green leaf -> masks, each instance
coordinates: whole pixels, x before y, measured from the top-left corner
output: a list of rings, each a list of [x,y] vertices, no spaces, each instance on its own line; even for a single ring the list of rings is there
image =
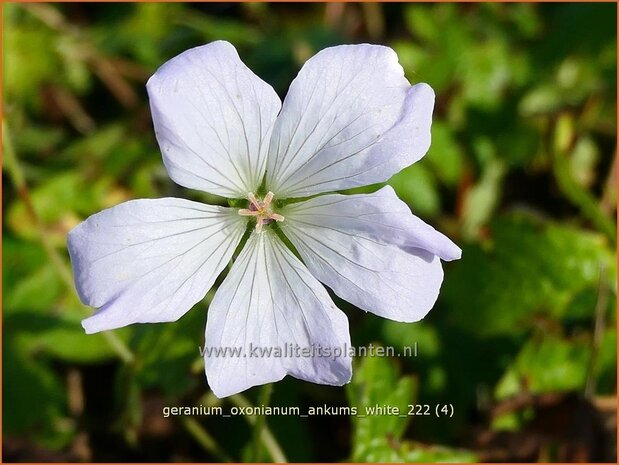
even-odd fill
[[[354,461],[366,461],[377,450],[371,451],[376,443],[385,445],[392,441],[398,441],[402,436],[409,422],[409,417],[399,417],[408,413],[408,405],[412,403],[417,389],[415,380],[411,377],[402,377],[398,379],[398,373],[391,360],[381,357],[364,357],[354,372],[353,382],[347,386],[347,393],[351,407],[356,407],[358,415],[352,416],[353,428],[353,452],[352,456]],[[399,408],[399,414],[391,414],[384,410],[384,406],[395,407]]]
[[[11,297],[13,289],[20,284],[21,281],[30,277],[33,271],[39,269],[45,265],[47,261],[44,249],[38,243],[16,239],[5,232],[2,240],[3,264],[3,268],[12,271],[9,273],[2,273],[2,280],[4,292],[3,297],[3,302],[6,306],[7,299]]]
[[[480,228],[490,219],[500,199],[502,180],[505,174],[506,170],[503,162],[497,159],[489,161],[485,166],[481,179],[469,191],[464,204],[463,213],[464,222],[462,227],[465,237],[470,238],[476,237],[479,233]]]
[[[602,336],[597,359],[594,368],[597,381],[597,386],[596,393],[605,395],[615,393],[616,388],[617,370],[617,337],[616,322],[613,321],[608,323],[610,327],[605,330]]]
[[[46,226],[46,233],[55,246],[66,247],[66,236],[69,230],[79,222],[79,215],[87,215],[97,210],[109,206],[107,203],[116,203],[115,193],[110,185],[110,180],[104,178],[93,182],[84,180],[76,171],[66,171],[50,177],[30,192],[32,202],[39,218]],[[15,200],[8,209],[8,223],[13,231],[23,239],[34,240],[38,238],[38,231],[24,203],[20,200]]]
[[[40,89],[47,82],[57,82],[62,74],[61,69],[61,63],[57,52],[51,44],[56,44],[57,36],[47,28],[42,28],[35,24],[28,24],[23,19],[19,7],[9,6],[3,16],[3,46],[4,58],[2,67],[3,81],[3,96],[10,102],[20,102],[34,108],[40,108],[42,101]]]
[[[401,439],[410,421],[409,407],[414,401],[418,388],[416,379],[409,376],[401,376],[391,360],[379,357],[367,357],[362,359],[359,365],[355,370],[353,380],[346,388],[350,406],[357,408],[357,415],[352,415],[353,429],[353,442],[352,461],[359,462],[389,463],[406,462],[475,462],[475,455],[468,451],[439,446],[429,446]],[[399,408],[399,415],[385,411],[386,406]],[[382,412],[376,410],[382,408]]]
[[[568,226],[536,218],[523,212],[503,216],[490,225],[489,238],[483,245],[464,245],[463,259],[453,264],[443,289],[442,300],[448,306],[450,315],[458,325],[483,337],[495,334],[518,335],[537,325],[536,316],[551,318],[564,316],[571,301],[584,289],[597,288],[601,270],[605,270],[602,277],[616,294],[614,253],[603,236]],[[593,306],[589,312],[593,316]]]
[[[64,387],[50,367],[27,351],[20,340],[5,322],[2,356],[3,379],[10,380],[11,389],[3,388],[2,399],[4,408],[2,414],[3,432],[10,435],[23,434],[37,432],[36,438],[38,442],[45,441],[52,441],[64,435],[57,427],[56,422],[64,414],[66,406],[65,402]]]
[[[200,352],[200,345],[204,338],[205,314],[204,305],[199,305],[173,324],[159,325],[140,325],[136,330],[133,345],[140,363],[140,369],[138,375],[138,380],[141,386],[146,389],[159,388],[172,395],[182,395],[199,380],[204,376]],[[191,372],[196,363],[200,368],[197,373]]]
[[[114,359],[116,356],[102,334],[87,335],[79,322],[88,314],[83,312],[83,306],[76,304],[60,303],[54,311],[41,309],[35,310],[22,310],[13,313],[5,322],[5,327],[12,331],[20,334],[20,342],[28,353],[37,354],[48,359],[61,360],[65,362],[82,364],[93,363]],[[120,337],[127,334],[127,330],[116,331]]]
[[[438,195],[438,189],[435,178],[425,165],[418,163],[406,168],[395,175],[387,183],[392,186],[400,198],[408,204],[415,213],[424,216],[435,216],[440,211],[440,199]]]
[[[432,144],[423,162],[430,164],[437,178],[447,185],[452,186],[456,186],[460,179],[462,173],[463,155],[461,150],[449,126],[439,120],[434,122],[432,126]]]
[[[496,389],[496,398],[503,399],[515,395],[525,390],[530,393],[537,394],[549,392],[582,390],[585,384],[590,356],[590,347],[587,340],[572,340],[564,339],[554,335],[547,335],[540,338],[532,338],[523,346],[515,361],[499,382]]]
[[[424,322],[420,322],[415,324],[405,324],[390,320],[384,320],[382,327],[382,333],[386,341],[401,351],[406,347],[410,347],[416,343],[422,349],[418,356],[430,358],[436,358],[440,352],[440,337],[436,328]]]
[[[51,264],[47,263],[26,277],[22,279],[13,287],[6,290],[7,296],[4,301],[4,307],[7,314],[21,310],[47,310],[52,309],[65,289],[64,284]]]
[[[585,187],[590,187],[596,178],[596,167],[599,157],[599,151],[597,146],[591,137],[585,137],[578,140],[571,154],[570,161],[570,168],[572,176],[576,182]]]

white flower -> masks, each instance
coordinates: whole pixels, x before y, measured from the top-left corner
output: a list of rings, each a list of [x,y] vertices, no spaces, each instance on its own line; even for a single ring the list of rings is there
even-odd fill
[[[436,302],[443,276],[440,260],[459,259],[461,250],[443,235],[413,215],[389,186],[369,195],[314,195],[387,181],[395,173],[423,157],[429,147],[434,93],[427,84],[409,85],[392,49],[373,45],[346,45],[325,49],[309,60],[291,85],[283,106],[273,89],[242,64],[232,44],[219,41],[187,51],[165,63],[147,83],[156,134],[169,175],[177,184],[233,199],[247,199],[243,209],[214,206],[176,198],[130,201],[93,215],[70,232],[68,242],[77,289],[83,302],[100,310],[82,322],[87,334],[138,323],[175,321],[206,296],[248,230],[248,239],[210,304],[206,328],[205,361],[207,379],[213,392],[221,398],[289,375],[316,383],[342,386],[352,378],[350,354],[288,357],[214,354],[213,348],[326,348],[332,351],[351,346],[347,318],[334,304],[321,282],[357,307],[399,322],[420,321]],[[286,236],[303,261],[296,257],[280,236]]]

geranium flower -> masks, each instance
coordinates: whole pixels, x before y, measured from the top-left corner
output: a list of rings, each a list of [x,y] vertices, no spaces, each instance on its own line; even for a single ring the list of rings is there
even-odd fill
[[[283,106],[274,90],[243,65],[233,45],[220,41],[188,50],[164,64],[149,80],[147,86],[156,135],[169,176],[182,186],[233,199],[245,199],[241,208],[214,206],[176,198],[130,201],[93,215],[70,232],[68,243],[77,289],[83,302],[99,310],[82,322],[87,334],[137,323],[176,321],[204,297],[233,256],[245,234],[248,238],[208,308],[204,354],[207,382],[219,398],[290,375],[316,383],[341,386],[351,379],[350,339],[347,317],[335,305],[320,281],[337,295],[364,310],[396,321],[413,322],[422,319],[436,302],[443,276],[440,260],[459,259],[461,250],[442,234],[413,215],[389,186],[367,195],[319,194],[382,182],[424,156],[429,147],[434,93],[427,84],[409,85],[393,49],[374,45],[345,45],[325,49],[307,61],[291,85]]]

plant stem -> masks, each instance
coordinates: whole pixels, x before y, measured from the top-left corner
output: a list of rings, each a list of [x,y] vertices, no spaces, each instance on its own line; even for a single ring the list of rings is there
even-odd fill
[[[42,223],[39,218],[34,207],[26,181],[13,146],[7,122],[3,119],[2,126],[3,158],[5,167],[19,196],[23,202],[29,216],[35,227],[37,234],[42,245],[51,262],[63,281],[68,286],[73,287],[73,280],[70,271],[65,267],[61,257],[49,240]]]
[[[262,443],[261,439],[266,420],[264,415],[258,415],[255,422],[252,441],[251,462],[259,462],[261,458],[261,449]],[[272,382],[262,386],[259,406],[265,407],[269,405],[273,387]]]
[[[609,217],[617,207],[617,147],[615,147],[615,155],[605,182],[601,203],[601,210]]]
[[[563,136],[566,140],[562,140],[562,132],[569,123],[569,118],[562,118],[557,124],[556,132],[558,141],[552,149],[552,163],[553,171],[557,184],[561,191],[570,202],[579,208],[581,212],[596,228],[607,236],[612,243],[616,243],[617,235],[615,223],[614,219],[605,214],[602,207],[598,201],[587,189],[583,187],[576,181],[572,175],[569,163],[568,155],[572,144],[567,136]]]
[[[219,446],[215,440],[195,419],[188,417],[183,417],[183,425],[189,433],[205,450],[222,462],[232,462],[232,460]]]
[[[275,438],[266,424],[263,424],[260,435],[260,439],[274,462],[279,463],[286,463],[287,460],[280,446]],[[239,407],[245,408],[252,407],[251,403],[241,394],[236,394],[228,398],[230,402]],[[245,416],[247,422],[252,426],[256,424],[256,418],[253,416]]]
[[[13,145],[8,124],[4,118],[2,122],[3,165],[6,169],[17,192],[24,204],[28,214],[35,227],[39,240],[51,263],[76,302],[79,302],[74,285],[71,271],[61,256],[51,242],[43,224],[35,209],[26,180]],[[114,333],[105,331],[102,335],[110,346],[123,362],[130,364],[134,362],[135,358],[132,352],[120,338]]]
[[[563,193],[572,203],[578,207],[583,215],[590,220],[593,225],[600,231],[606,235],[612,243],[616,243],[616,232],[614,222],[604,214],[595,198],[585,189],[575,181],[570,172],[566,157],[562,154],[556,154],[555,159],[553,164],[555,177],[558,185]]]
[[[601,263],[599,269],[599,276],[598,293],[594,316],[594,325],[591,346],[591,351],[584,394],[586,398],[591,399],[595,396],[596,390],[596,371],[600,348],[605,328],[605,320],[609,296],[610,291],[606,279],[606,266]]]

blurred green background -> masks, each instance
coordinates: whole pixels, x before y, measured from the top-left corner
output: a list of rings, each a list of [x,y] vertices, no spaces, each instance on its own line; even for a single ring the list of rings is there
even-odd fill
[[[616,55],[616,4],[125,4],[11,4],[3,3],[3,364],[3,461],[208,461],[231,460],[347,461],[616,461]],[[208,200],[203,194],[185,190],[168,180],[154,137],[144,85],[157,66],[185,49],[217,39],[232,41],[246,64],[283,96],[304,61],[324,46],[364,42],[387,44],[396,50],[410,82],[428,82],[438,94],[429,155],[400,173],[389,182],[417,215],[443,231],[463,248],[463,260],[446,264],[443,290],[435,309],[419,324],[395,323],[364,313],[337,299],[350,318],[353,345],[378,344],[400,348],[418,343],[418,358],[356,358],[352,383],[345,388],[323,387],[288,378],[275,385],[271,405],[334,406],[453,404],[454,418],[320,416],[304,419],[293,417],[162,417],[163,405],[259,405],[259,387],[220,402],[207,389],[198,348],[202,344],[206,310],[213,293],[177,323],[139,326],[86,337],[78,321],[93,311],[81,305],[75,296],[66,246],[67,231],[91,214],[129,199],[171,196]],[[256,434],[255,421],[265,424],[264,435]]]

